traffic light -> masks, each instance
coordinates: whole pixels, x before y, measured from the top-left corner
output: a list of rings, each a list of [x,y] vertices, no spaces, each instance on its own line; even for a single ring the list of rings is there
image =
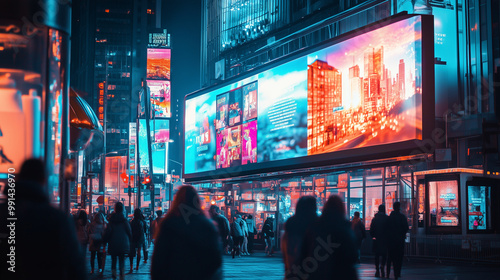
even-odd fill
[[[146,176],[143,181],[142,183],[145,185],[149,184],[151,181],[151,180],[150,176]]]
[[[129,180],[129,178],[128,173],[127,175],[124,171],[120,176],[123,182],[123,183],[127,184]]]

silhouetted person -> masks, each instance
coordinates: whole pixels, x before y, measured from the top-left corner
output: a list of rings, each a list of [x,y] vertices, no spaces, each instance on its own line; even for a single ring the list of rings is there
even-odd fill
[[[406,235],[407,231],[408,233],[409,228],[406,216],[400,213],[400,202],[395,202],[393,205],[394,211],[389,215],[388,226],[388,254],[387,275],[388,278],[390,274],[391,263],[394,267],[394,275],[395,279],[400,278],[401,274],[402,263],[404,254],[404,247]]]
[[[117,202],[115,205],[114,213],[110,216],[109,223],[106,229],[105,234],[104,240],[108,243],[108,251],[111,256],[112,262],[112,275],[113,279],[116,279],[116,272],[117,258],[119,262],[120,279],[124,279],[124,262],[125,254],[128,254],[130,250],[130,241],[132,237],[131,228],[129,223],[126,218],[124,214],[124,206],[121,202]]]
[[[348,280],[352,280],[357,279],[357,272],[355,266],[357,259],[356,241],[350,223],[346,218],[345,207],[340,197],[332,195],[324,205],[322,214],[314,226],[310,233],[306,235],[303,260],[300,266],[292,266],[292,272],[298,275],[298,279],[319,280],[331,279]]]
[[[385,269],[387,257],[387,249],[388,221],[389,217],[385,214],[385,205],[381,204],[378,208],[379,211],[375,215],[371,222],[370,229],[370,234],[372,238],[373,246],[373,252],[375,255],[375,260],[376,272],[375,277],[385,277]]]
[[[223,248],[226,248],[228,244],[228,239],[230,231],[229,227],[229,223],[227,219],[228,218],[226,218],[220,214],[220,210],[218,206],[216,205],[212,205],[209,210],[209,214],[211,218],[216,224],[220,238]]]
[[[243,242],[244,235],[244,231],[241,225],[242,219],[241,220],[241,215],[237,214],[234,218],[234,220],[232,224],[231,225],[231,233],[233,240],[234,244],[233,242],[232,258],[235,258],[235,256],[240,257],[241,246]]]
[[[282,249],[285,267],[285,279],[296,279],[297,275],[292,272],[292,266],[294,265],[299,266],[302,261],[304,240],[306,235],[311,229],[314,224],[318,219],[317,214],[316,198],[312,196],[303,196],[298,201],[296,207],[295,215],[289,218],[284,225],[285,232],[282,241]]]
[[[78,210],[78,215],[76,221],[76,226],[77,236],[81,246],[82,246],[82,250],[85,256],[87,249],[87,245],[89,244],[89,240],[88,231],[89,223],[88,216],[85,210],[80,210],[79,212]]]
[[[98,269],[99,273],[102,274],[104,268],[103,263],[104,249],[105,245],[103,241],[104,234],[105,228],[105,221],[104,217],[102,213],[99,212],[94,215],[92,222],[89,227],[89,250],[91,253],[90,263],[91,265],[91,273],[94,273],[95,263],[95,259],[97,255]]]
[[[150,227],[151,231],[151,235],[153,240],[156,240],[159,230],[161,222],[163,218],[163,214],[162,210],[157,210],[156,213],[157,216],[155,220],[154,219]]]
[[[356,239],[357,254],[358,258],[357,259],[359,264],[361,255],[360,251],[361,247],[363,241],[366,236],[366,232],[363,220],[360,217],[360,213],[356,211],[355,213],[354,211],[354,216],[351,222],[351,226],[355,235]]]
[[[222,250],[217,231],[212,222],[204,214],[201,208],[199,196],[193,186],[187,185],[183,185],[179,190],[175,196],[172,206],[166,216],[162,221],[160,231],[155,244],[153,255],[151,272],[152,280],[163,279],[208,279],[213,280],[218,279],[222,279]]]
[[[130,260],[130,270],[132,273],[133,264],[133,260],[136,254],[137,255],[136,270],[138,270],[141,258],[141,248],[143,251],[144,257],[144,261],[147,262],[148,257],[148,253],[146,245],[146,237],[147,227],[145,219],[142,213],[141,209],[138,208],[134,210],[134,217],[131,223],[132,236],[130,252],[129,256]]]
[[[272,217],[268,217],[265,221],[262,229],[263,237],[264,238],[266,247],[265,248],[265,252],[267,256],[272,256],[274,252],[274,250],[273,241],[275,236],[274,229],[274,222],[273,224],[274,219]]]
[[[253,249],[254,240],[256,232],[255,223],[255,222],[252,215],[249,214],[247,217],[246,221],[248,230],[249,230],[248,237],[248,252],[251,253],[252,253]]]
[[[14,177],[15,183],[11,182],[12,187],[6,185],[4,193],[10,198],[14,198],[15,208],[9,210],[7,202],[0,205],[0,252],[2,261],[0,263],[0,279],[87,279],[87,274],[85,266],[85,261],[81,247],[77,239],[74,221],[58,209],[53,208],[50,204],[45,186],[46,180],[45,167],[42,161],[37,159],[29,159],[24,162],[18,175]],[[15,244],[8,241],[11,232],[15,232]],[[11,246],[15,246],[15,250],[11,253]],[[9,220],[13,217],[17,220]]]

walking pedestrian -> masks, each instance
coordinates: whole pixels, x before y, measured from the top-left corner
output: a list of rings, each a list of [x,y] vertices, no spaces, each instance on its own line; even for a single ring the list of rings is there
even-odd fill
[[[160,226],[163,216],[163,211],[161,210],[157,210],[156,213],[156,219],[154,220],[153,221],[151,225],[151,233],[153,241],[153,242],[156,240]]]
[[[89,224],[88,216],[85,210],[79,210],[78,215],[76,221],[76,228],[78,239],[82,248],[84,255],[86,255],[87,247],[87,246],[89,242],[88,230]]]
[[[233,240],[232,258],[234,259],[236,254],[237,257],[241,257],[240,253],[244,235],[244,232],[241,225],[242,218],[241,220],[241,215],[237,214],[234,218],[234,220],[232,224],[231,225],[231,233]]]
[[[396,280],[401,277],[402,264],[404,253],[404,247],[406,235],[409,229],[408,222],[406,216],[400,212],[400,202],[395,202],[393,205],[393,210],[390,215],[388,221],[388,254],[387,275],[388,278],[390,275],[391,264],[394,266],[394,277]]]
[[[102,276],[104,268],[103,256],[105,249],[105,245],[103,241],[104,232],[105,230],[105,226],[104,217],[102,213],[96,213],[89,227],[89,250],[91,253],[90,263],[91,265],[91,273],[94,273],[95,263],[95,259],[97,255],[98,271]]]
[[[385,269],[387,257],[387,247],[388,221],[389,217],[385,214],[385,205],[381,204],[378,208],[379,211],[375,215],[371,223],[370,228],[370,234],[372,238],[373,246],[373,252],[375,255],[375,264],[376,270],[375,277],[380,277],[385,278]]]
[[[38,159],[28,159],[22,164],[20,173],[15,175],[15,186],[9,185],[4,188],[4,193],[8,198],[15,194],[15,223],[7,219],[12,218],[8,203],[0,203],[0,252],[5,253],[0,264],[0,279],[69,279],[84,280],[88,277],[85,265],[85,259],[77,237],[74,221],[61,211],[51,206],[46,187],[46,176],[44,163]],[[8,260],[4,260],[12,245],[7,241],[10,234],[8,225],[15,224],[15,266]]]
[[[318,218],[318,222],[312,226],[310,233],[306,234],[303,260],[300,265],[292,268],[292,272],[299,276],[299,279],[318,280],[330,279],[349,280],[355,280],[358,278],[355,264],[357,260],[356,243],[355,237],[349,222],[346,218],[345,210],[345,206],[340,197],[332,194],[323,208],[322,215]],[[317,269],[310,269],[312,267]]]
[[[243,239],[241,247],[241,255],[247,256],[249,255],[247,245],[248,247],[248,229],[247,224],[244,218],[244,216],[242,216],[242,218],[240,222],[240,225],[243,231]]]
[[[124,214],[124,206],[120,201],[115,204],[114,214],[110,215],[109,223],[105,231],[104,241],[108,243],[108,251],[111,256],[112,264],[112,276],[115,280],[117,276],[116,273],[117,259],[119,263],[120,280],[124,280],[124,262],[125,254],[128,254],[130,251],[130,241],[132,237],[131,227],[126,218]]]
[[[129,256],[130,262],[130,272],[134,271],[133,270],[133,261],[135,256],[137,255],[136,270],[140,269],[139,268],[141,257],[141,248],[143,251],[144,257],[144,261],[146,264],[148,257],[148,253],[146,243],[147,242],[146,237],[147,228],[145,219],[141,209],[138,208],[134,210],[134,217],[131,223],[131,227],[132,235],[130,252]]]
[[[249,232],[248,235],[248,250],[249,254],[253,252],[253,247],[255,236],[255,235],[257,232],[256,228],[255,227],[255,222],[252,215],[250,214],[248,214],[246,219],[247,227]]]
[[[175,196],[172,206],[163,221],[155,244],[152,261],[151,276],[152,280],[165,279],[194,279],[201,280],[208,279],[213,280],[222,279],[222,253],[217,231],[212,222],[205,216],[200,204],[200,200],[195,188],[189,185],[185,185],[180,188]]]
[[[302,261],[304,240],[306,235],[317,221],[317,213],[316,198],[312,196],[302,196],[297,203],[295,215],[289,218],[284,225],[285,232],[282,239],[282,246],[281,248],[283,253],[285,268],[285,279],[296,279],[292,269],[293,266],[300,266]]]
[[[360,258],[361,254],[360,251],[363,240],[366,238],[366,232],[363,220],[360,217],[360,213],[356,211],[355,213],[354,211],[354,216],[351,222],[351,226],[355,235],[356,239],[357,258],[357,262],[360,263]]]
[[[274,218],[272,217],[268,217],[264,223],[262,231],[263,236],[265,240],[266,247],[265,248],[265,252],[267,256],[273,256],[274,250],[274,248],[273,243],[275,234],[274,231]]]
[[[209,214],[211,218],[216,224],[220,238],[222,244],[224,249],[228,246],[228,239],[230,232],[229,226],[229,222],[227,220],[224,216],[220,214],[220,210],[218,206],[216,205],[212,205],[209,210]]]

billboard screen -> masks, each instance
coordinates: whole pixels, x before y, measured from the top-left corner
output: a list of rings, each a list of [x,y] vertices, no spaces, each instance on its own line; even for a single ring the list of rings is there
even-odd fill
[[[151,137],[151,150],[153,165],[153,174],[164,174],[165,170],[167,155],[167,147],[169,140],[169,120],[163,119],[158,119],[156,120],[150,120]],[[149,171],[149,161],[148,154],[149,150],[146,135],[146,121],[140,118],[139,122],[140,126],[138,134],[140,163],[140,172],[143,173]]]
[[[147,48],[147,79],[154,80],[170,80],[170,69],[171,49],[163,49]]]
[[[395,19],[353,32],[327,46],[317,47],[278,65],[212,89],[207,89],[187,96],[185,103],[185,178],[216,177],[256,173],[271,167],[281,167],[314,166],[327,159],[332,164],[332,153],[347,158],[353,150],[366,151],[365,148],[398,143],[414,142],[423,139],[423,117],[422,112],[423,94],[434,98],[432,90],[423,93],[423,16],[406,16],[402,19]],[[433,57],[425,54],[426,64]],[[432,20],[430,30],[424,33],[432,35]],[[429,21],[426,16],[426,30]]]
[[[170,85],[170,81],[158,80],[147,80],[147,84],[150,89],[151,107],[154,112],[155,118],[171,118],[170,101],[171,89]]]

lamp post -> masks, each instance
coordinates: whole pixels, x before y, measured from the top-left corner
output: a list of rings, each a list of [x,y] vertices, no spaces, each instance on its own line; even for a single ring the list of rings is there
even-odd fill
[[[172,169],[172,177],[170,185],[169,194],[169,204],[171,205],[173,198],[173,177],[175,170],[176,169]],[[183,164],[177,161],[170,159],[169,158],[169,162],[172,162],[176,164],[180,165],[181,168],[179,174],[179,179],[182,183],[182,172]]]

